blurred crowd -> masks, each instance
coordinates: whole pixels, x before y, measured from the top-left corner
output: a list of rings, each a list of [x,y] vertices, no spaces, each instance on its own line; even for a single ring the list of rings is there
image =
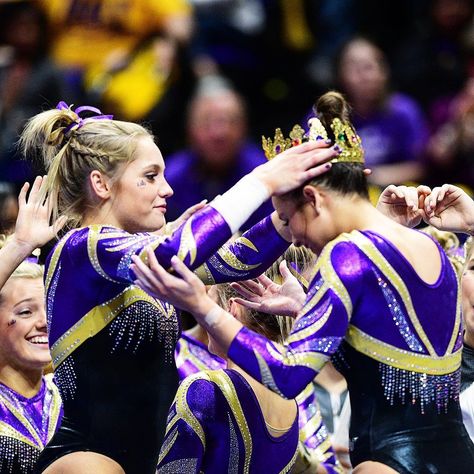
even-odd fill
[[[13,199],[22,183],[45,170],[21,159],[15,142],[27,118],[63,100],[70,104],[95,106],[116,118],[140,122],[152,130],[165,157],[170,183],[176,188],[184,185],[188,191],[170,199],[168,219],[174,219],[192,204],[216,196],[265,159],[260,144],[262,135],[272,136],[278,126],[287,135],[294,123],[303,123],[311,115],[314,98],[332,88],[343,92],[353,108],[353,120],[365,147],[374,195],[387,184],[422,183],[433,186],[447,182],[459,184],[471,194],[474,187],[474,2],[470,0],[399,0],[115,0],[0,0],[0,205],[2,233],[14,219]],[[249,225],[261,216],[255,215]]]

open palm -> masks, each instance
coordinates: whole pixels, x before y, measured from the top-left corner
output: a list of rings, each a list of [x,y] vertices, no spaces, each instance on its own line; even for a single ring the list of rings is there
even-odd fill
[[[232,283],[231,286],[244,298],[235,298],[235,302],[252,309],[262,312],[286,316],[296,317],[304,304],[305,298],[305,293],[298,281],[289,271],[284,260],[280,265],[280,272],[283,278],[283,284],[279,285],[264,275],[258,276],[257,281],[249,280],[238,283]]]

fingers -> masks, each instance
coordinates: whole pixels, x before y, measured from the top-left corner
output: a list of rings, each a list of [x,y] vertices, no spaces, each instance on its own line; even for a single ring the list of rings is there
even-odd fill
[[[31,190],[29,198],[29,200],[33,199],[37,197],[40,190],[42,186],[43,178],[42,176],[37,176],[34,181]]]
[[[416,188],[419,195],[429,195],[431,192],[431,188],[425,185],[420,185]]]
[[[275,282],[269,278],[269,277],[264,274],[263,274],[259,276],[258,275],[257,280],[265,289],[269,287],[270,286],[275,284]],[[250,281],[252,280],[248,280],[246,281]]]
[[[316,166],[326,162],[337,157],[340,153],[340,148],[335,146],[330,148],[318,149],[309,151],[302,154],[300,161],[302,165],[306,167],[306,169],[312,168]]]
[[[331,163],[325,163],[327,164],[320,165],[313,168],[307,171],[306,172],[303,177],[304,181],[306,181],[314,178],[325,173],[331,169],[332,165]]]
[[[392,184],[391,184],[384,189],[380,195],[379,201],[381,199],[386,199],[394,201],[398,198],[403,200],[403,192],[396,186]]]
[[[248,308],[257,310],[260,308],[260,304],[256,302],[249,301],[238,297],[236,297],[233,299],[235,303],[237,303],[243,306]]]
[[[404,204],[412,211],[418,211],[418,206],[419,198],[417,188],[413,187],[389,185],[382,191],[381,197],[389,200],[394,202],[392,203]]]
[[[52,228],[54,233],[56,234],[64,227],[68,220],[68,217],[66,216],[61,216],[54,222]]]
[[[160,293],[163,291],[163,287],[160,281],[155,277],[153,273],[142,261],[138,256],[134,255],[132,257],[133,263],[131,267],[141,285],[145,285],[149,289],[154,289],[152,290]]]
[[[450,185],[444,185],[441,187],[434,187],[430,194],[425,200],[425,211],[428,216],[432,216],[436,207],[439,202],[441,202],[445,195],[447,190],[446,187]]]
[[[289,278],[294,278],[289,269],[288,268],[286,260],[284,260],[280,263],[279,268],[280,273],[285,281]]]
[[[417,211],[418,209],[418,202],[419,202],[417,189],[414,187],[404,187],[405,196],[405,201],[408,207],[413,211]]]
[[[30,186],[28,182],[25,182],[21,189],[19,194],[18,197],[18,203],[20,208],[26,205],[26,197],[28,190]]]
[[[173,256],[171,260],[172,266],[176,273],[180,275],[185,282],[191,284],[200,280],[196,276],[177,256]]]
[[[323,140],[311,140],[306,142],[299,145],[293,147],[289,149],[291,153],[303,154],[309,152],[311,152],[318,149],[327,148],[329,147],[329,143],[327,143]]]
[[[252,280],[248,280],[241,282],[247,289],[251,291],[255,294],[260,296],[264,294],[265,288],[268,284],[272,284],[272,281],[267,277],[263,275],[261,275],[261,276],[257,278],[258,282],[256,282]],[[260,281],[262,281],[262,284],[259,284]]]
[[[200,202],[190,207],[183,212],[179,219],[181,219],[184,221],[186,220],[195,213],[199,210],[203,208],[207,203],[207,199],[205,199]]]
[[[238,293],[245,298],[249,299],[250,300],[255,300],[259,295],[253,292],[247,288],[241,283],[237,283],[233,282],[235,283],[231,283],[231,287]]]

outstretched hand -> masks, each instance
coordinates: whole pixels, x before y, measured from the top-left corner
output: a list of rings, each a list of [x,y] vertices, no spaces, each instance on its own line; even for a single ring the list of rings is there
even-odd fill
[[[214,304],[207,294],[205,286],[201,280],[177,257],[173,256],[171,260],[172,268],[182,278],[179,278],[166,271],[158,262],[154,253],[151,249],[147,249],[148,266],[136,255],[132,256],[133,263],[131,267],[137,278],[135,283],[145,291],[150,294],[160,299],[167,301],[183,310],[187,311],[193,314],[199,313],[199,309],[203,307],[204,315],[207,311],[207,306],[212,307]]]
[[[474,201],[460,188],[456,186],[448,184],[444,184],[443,186],[434,188],[425,201],[424,206],[426,216],[425,221],[441,230],[468,233],[472,235],[474,232]]]
[[[29,187],[29,183],[24,184],[18,196],[19,210],[13,237],[17,243],[32,250],[45,244],[56,236],[57,232],[64,226],[67,220],[66,216],[59,217],[51,226],[50,223],[51,213],[50,198],[44,198],[44,189],[46,185],[47,177],[38,176],[35,180],[27,198],[27,194]]]
[[[280,272],[283,278],[283,285],[275,284],[271,279],[264,275],[259,276],[256,282],[252,280],[236,283],[231,283],[231,286],[244,298],[234,298],[235,302],[247,307],[261,312],[286,316],[296,317],[303,306],[306,296],[301,286],[298,281],[290,272],[287,266],[286,261],[282,261],[279,266]]]
[[[376,207],[382,213],[399,224],[409,227],[416,227],[425,217],[425,211],[424,207],[426,198],[432,191],[429,187],[422,185],[415,187],[390,185],[384,189],[380,196]]]
[[[167,223],[163,228],[156,232],[156,234],[161,234],[163,233],[167,235],[171,235],[185,222],[194,214],[201,209],[207,205],[207,199],[202,201],[187,208],[176,220]]]

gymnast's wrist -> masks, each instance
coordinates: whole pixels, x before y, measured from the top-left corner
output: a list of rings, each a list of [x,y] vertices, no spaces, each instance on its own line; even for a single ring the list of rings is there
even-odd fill
[[[215,307],[219,307],[216,302],[212,300],[209,296],[206,295],[206,297],[201,299],[197,305],[196,303],[195,309],[194,307],[193,313],[196,318],[200,320],[203,320],[208,313]]]

